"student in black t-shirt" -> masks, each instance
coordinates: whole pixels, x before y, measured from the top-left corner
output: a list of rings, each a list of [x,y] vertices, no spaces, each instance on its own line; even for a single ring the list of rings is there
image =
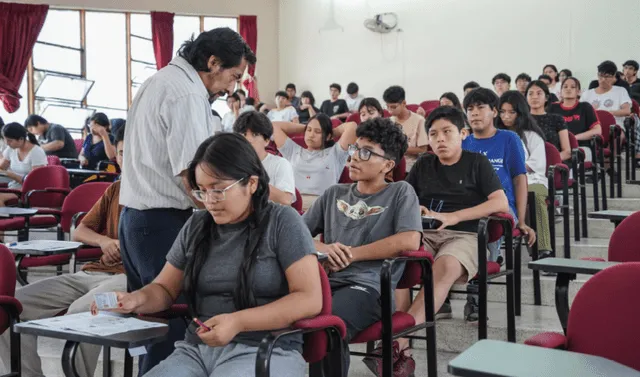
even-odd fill
[[[299,107],[297,108],[299,120],[299,123],[303,124],[307,124],[320,110],[315,106],[315,99],[313,95],[310,91],[304,91],[301,95],[299,101]]]
[[[529,84],[526,91],[527,95],[527,101],[531,109],[531,113],[538,124],[545,134],[546,141],[554,145],[560,152],[563,161],[571,159],[571,151],[568,134],[567,126],[563,118],[556,114],[548,114],[546,110],[550,96],[548,88],[546,84],[540,80],[536,80]]]
[[[49,123],[46,119],[37,115],[30,115],[25,122],[25,126],[31,134],[38,136],[41,146],[47,155],[55,155],[61,158],[76,158],[78,152],[73,139],[67,129],[61,125]]]
[[[575,135],[578,141],[585,141],[589,140],[595,135],[601,135],[601,127],[595,111],[589,102],[580,102],[578,97],[581,91],[581,85],[578,79],[574,77],[567,77],[562,84],[562,94],[563,100],[558,103],[554,103],[549,106],[549,113],[556,114],[563,117],[568,127],[568,130]]]
[[[339,98],[341,91],[341,87],[338,83],[334,83],[330,85],[330,93],[331,99],[324,101],[321,106],[320,111],[321,112],[327,115],[332,119],[346,119],[349,115],[349,109],[347,104],[345,100]]]
[[[630,85],[630,96],[636,101],[640,102],[640,80],[638,80],[637,74],[640,67],[639,63],[634,60],[627,60],[623,65],[623,77],[626,82]]]
[[[445,106],[436,109],[430,114],[425,124],[429,137],[429,143],[435,154],[423,154],[417,161],[406,179],[418,195],[422,216],[430,216],[436,219],[434,229],[423,230],[423,241],[429,251],[435,253],[435,261],[433,265],[434,297],[435,311],[439,311],[454,283],[465,283],[475,276],[478,268],[477,235],[478,220],[493,213],[509,211],[509,204],[499,179],[492,165],[484,154],[462,150],[462,131],[467,123],[465,113],[453,107]],[[420,291],[414,302],[410,304],[408,290],[397,290],[397,308],[412,315],[417,323],[425,322],[424,301],[424,290]],[[406,349],[410,343],[407,339],[398,339],[399,351]]]

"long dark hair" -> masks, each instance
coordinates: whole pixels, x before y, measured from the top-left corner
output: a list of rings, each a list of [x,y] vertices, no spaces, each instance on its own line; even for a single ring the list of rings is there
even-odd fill
[[[524,132],[529,131],[535,132],[537,134],[545,141],[545,135],[531,114],[529,108],[528,104],[524,96],[520,92],[511,90],[502,94],[498,108],[499,112],[502,108],[502,105],[506,103],[510,104],[517,113],[517,117],[513,128],[505,126],[500,116],[496,117],[496,128],[500,129],[511,130],[517,133],[518,135],[524,143],[527,150],[530,153],[526,136]]]
[[[318,120],[320,126],[322,131],[322,149],[330,148],[336,143],[331,137],[328,141],[327,138],[328,136],[333,134],[333,129],[332,122],[329,116],[323,113],[319,113],[310,119],[305,128],[305,134],[310,122],[315,119]]]
[[[243,136],[233,133],[220,133],[208,138],[198,148],[193,159],[188,166],[188,179],[191,187],[197,187],[195,173],[197,165],[204,164],[218,177],[231,180],[241,180],[240,184],[246,186],[250,176],[258,176],[258,187],[251,200],[252,211],[248,218],[249,222],[247,240],[244,247],[244,258],[238,273],[233,298],[236,309],[240,310],[257,306],[253,290],[253,270],[258,252],[258,247],[266,227],[269,215],[269,178],[253,147]],[[211,242],[219,238],[218,228],[212,216],[209,213],[202,215],[202,220],[193,225],[197,228],[192,239],[188,240],[187,251],[187,259],[184,278],[184,289],[188,302],[190,313],[193,317],[197,314],[196,297],[197,287],[200,271],[209,253]]]
[[[462,106],[460,102],[458,97],[452,92],[446,92],[441,95],[440,100],[443,98],[447,98],[448,99],[453,103],[453,107],[455,107],[459,109],[460,110],[462,110]]]
[[[363,108],[367,107],[367,111],[371,107],[376,109],[380,116],[383,116],[384,112],[380,103],[376,98],[370,97],[368,97],[363,99],[360,103],[358,110],[359,113]]]
[[[3,137],[16,140],[25,139],[34,145],[39,145],[38,141],[35,135],[27,131],[27,129],[20,124],[16,122],[11,123],[7,124],[2,127],[2,131]]]

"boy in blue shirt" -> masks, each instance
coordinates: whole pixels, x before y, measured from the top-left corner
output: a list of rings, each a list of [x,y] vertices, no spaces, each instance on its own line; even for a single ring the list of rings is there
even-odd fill
[[[528,192],[525,161],[523,144],[517,134],[511,131],[497,129],[494,124],[494,120],[498,115],[498,107],[499,99],[494,92],[485,88],[476,88],[467,95],[463,102],[473,133],[463,141],[462,148],[466,150],[481,153],[487,157],[497,173],[508,200],[511,214],[516,222],[516,226],[528,239],[528,245],[532,246],[535,242],[536,236],[534,230],[524,223],[528,196]],[[467,305],[465,307],[465,316],[468,321],[477,321],[477,303],[474,296],[469,296]],[[487,246],[490,252],[490,260],[498,261],[502,239]]]

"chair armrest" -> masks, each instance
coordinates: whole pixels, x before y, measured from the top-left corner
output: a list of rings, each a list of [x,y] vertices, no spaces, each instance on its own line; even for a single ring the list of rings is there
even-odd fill
[[[551,349],[566,349],[567,338],[563,335],[559,333],[551,332],[544,332],[546,333],[541,333],[529,338],[524,341],[524,344],[534,346]]]
[[[430,262],[431,263],[435,262],[432,253],[427,251],[422,248],[420,250],[412,251],[404,251],[400,253],[399,258],[404,258],[408,260],[423,261],[425,260]]]
[[[52,194],[56,193],[59,194],[68,195],[70,192],[70,190],[65,188],[56,188],[50,187],[52,188],[46,188],[42,190],[33,190],[29,191],[26,195],[25,202],[25,207],[30,208],[30,199],[34,194],[38,194],[45,193]]]
[[[21,197],[22,193],[22,191],[18,189],[14,189],[6,188],[2,187],[4,188],[0,188],[0,193],[10,193],[15,194],[19,197]]]
[[[75,214],[74,214],[71,220],[71,229],[76,229],[79,223],[84,217],[87,213],[88,212],[79,212]]]
[[[310,332],[323,330],[329,328],[335,328],[339,333],[341,338],[345,338],[346,334],[346,326],[344,322],[338,317],[334,315],[319,315],[313,318],[299,320],[292,325],[292,328],[306,332]]]
[[[579,259],[581,260],[590,261],[594,261],[605,262],[607,261],[603,258],[597,257],[583,257]]]
[[[4,308],[8,309],[6,310],[12,309],[18,314],[22,313],[23,308],[19,300],[18,300],[14,297],[10,296],[0,295],[0,307]]]
[[[508,225],[512,232],[516,225],[515,220],[511,214],[507,213],[496,213],[491,215],[486,219],[489,221],[488,226],[488,237],[487,241],[490,243],[499,240],[505,233],[505,226]]]

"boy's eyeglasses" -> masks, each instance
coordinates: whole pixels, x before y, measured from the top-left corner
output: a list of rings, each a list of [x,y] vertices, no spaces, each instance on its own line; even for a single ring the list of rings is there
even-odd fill
[[[391,160],[391,159],[383,155],[374,152],[368,149],[362,148],[358,148],[358,146],[351,143],[348,147],[348,154],[351,158],[352,157],[356,154],[357,151],[358,155],[358,158],[363,161],[368,161],[372,155],[374,155],[380,157],[384,159]]]
[[[238,180],[230,185],[223,189],[219,189],[199,190],[192,190],[191,192],[195,199],[201,202],[205,202],[208,200],[211,202],[215,203],[226,200],[226,191],[230,189],[234,186],[242,181],[247,178],[243,178]]]

